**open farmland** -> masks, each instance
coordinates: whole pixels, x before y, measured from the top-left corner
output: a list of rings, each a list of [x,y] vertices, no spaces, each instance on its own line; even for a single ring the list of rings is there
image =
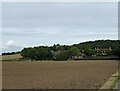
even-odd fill
[[[117,71],[118,67],[118,62],[113,60],[86,60],[82,61],[56,61],[58,62],[50,61],[46,61],[40,62],[42,61],[34,62],[36,61],[30,62],[3,62],[3,88],[6,89],[31,89],[35,88],[40,89],[97,89],[103,84],[104,84],[107,79],[109,79],[110,76]]]
[[[14,61],[20,59],[18,58],[22,58],[23,57],[19,54],[14,54],[12,55],[3,55],[5,56],[0,55],[0,61],[2,58],[2,61]]]

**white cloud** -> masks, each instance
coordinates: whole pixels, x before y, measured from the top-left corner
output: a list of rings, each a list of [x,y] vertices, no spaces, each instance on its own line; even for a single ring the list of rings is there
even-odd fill
[[[10,40],[5,44],[8,46],[10,46],[15,45],[15,41],[14,40]]]
[[[19,45],[15,40],[14,40],[10,40],[2,44],[2,52],[8,52],[19,51],[24,47],[20,46]]]

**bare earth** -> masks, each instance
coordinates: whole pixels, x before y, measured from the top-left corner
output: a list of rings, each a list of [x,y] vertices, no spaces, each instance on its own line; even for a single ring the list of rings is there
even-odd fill
[[[109,79],[110,76],[117,71],[118,67],[118,62],[113,60],[93,60],[95,61],[89,60],[85,60],[81,61],[77,61],[57,62],[50,61],[48,62],[8,62],[3,62],[3,75],[3,88],[6,89],[34,89],[32,88],[39,89],[97,89],[103,84],[104,84],[107,79]]]

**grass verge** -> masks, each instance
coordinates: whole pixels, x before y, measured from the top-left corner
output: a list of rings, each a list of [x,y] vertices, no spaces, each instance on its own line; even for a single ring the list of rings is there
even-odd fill
[[[119,71],[120,73],[120,69],[118,69],[117,75],[113,75],[114,79],[112,81],[112,85],[110,86],[110,90],[112,91],[116,85],[117,83],[118,81],[119,83],[120,78]]]

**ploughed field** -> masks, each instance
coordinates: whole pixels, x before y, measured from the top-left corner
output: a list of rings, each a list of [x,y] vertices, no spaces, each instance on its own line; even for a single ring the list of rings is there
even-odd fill
[[[56,61],[58,62],[50,61],[40,61],[34,62],[36,61],[30,62],[4,62],[2,63],[3,69],[3,75],[2,73],[3,79],[3,88],[6,89],[46,89],[97,89],[102,85],[108,80],[110,76],[118,70],[118,62],[113,60],[85,60],[81,61]]]

